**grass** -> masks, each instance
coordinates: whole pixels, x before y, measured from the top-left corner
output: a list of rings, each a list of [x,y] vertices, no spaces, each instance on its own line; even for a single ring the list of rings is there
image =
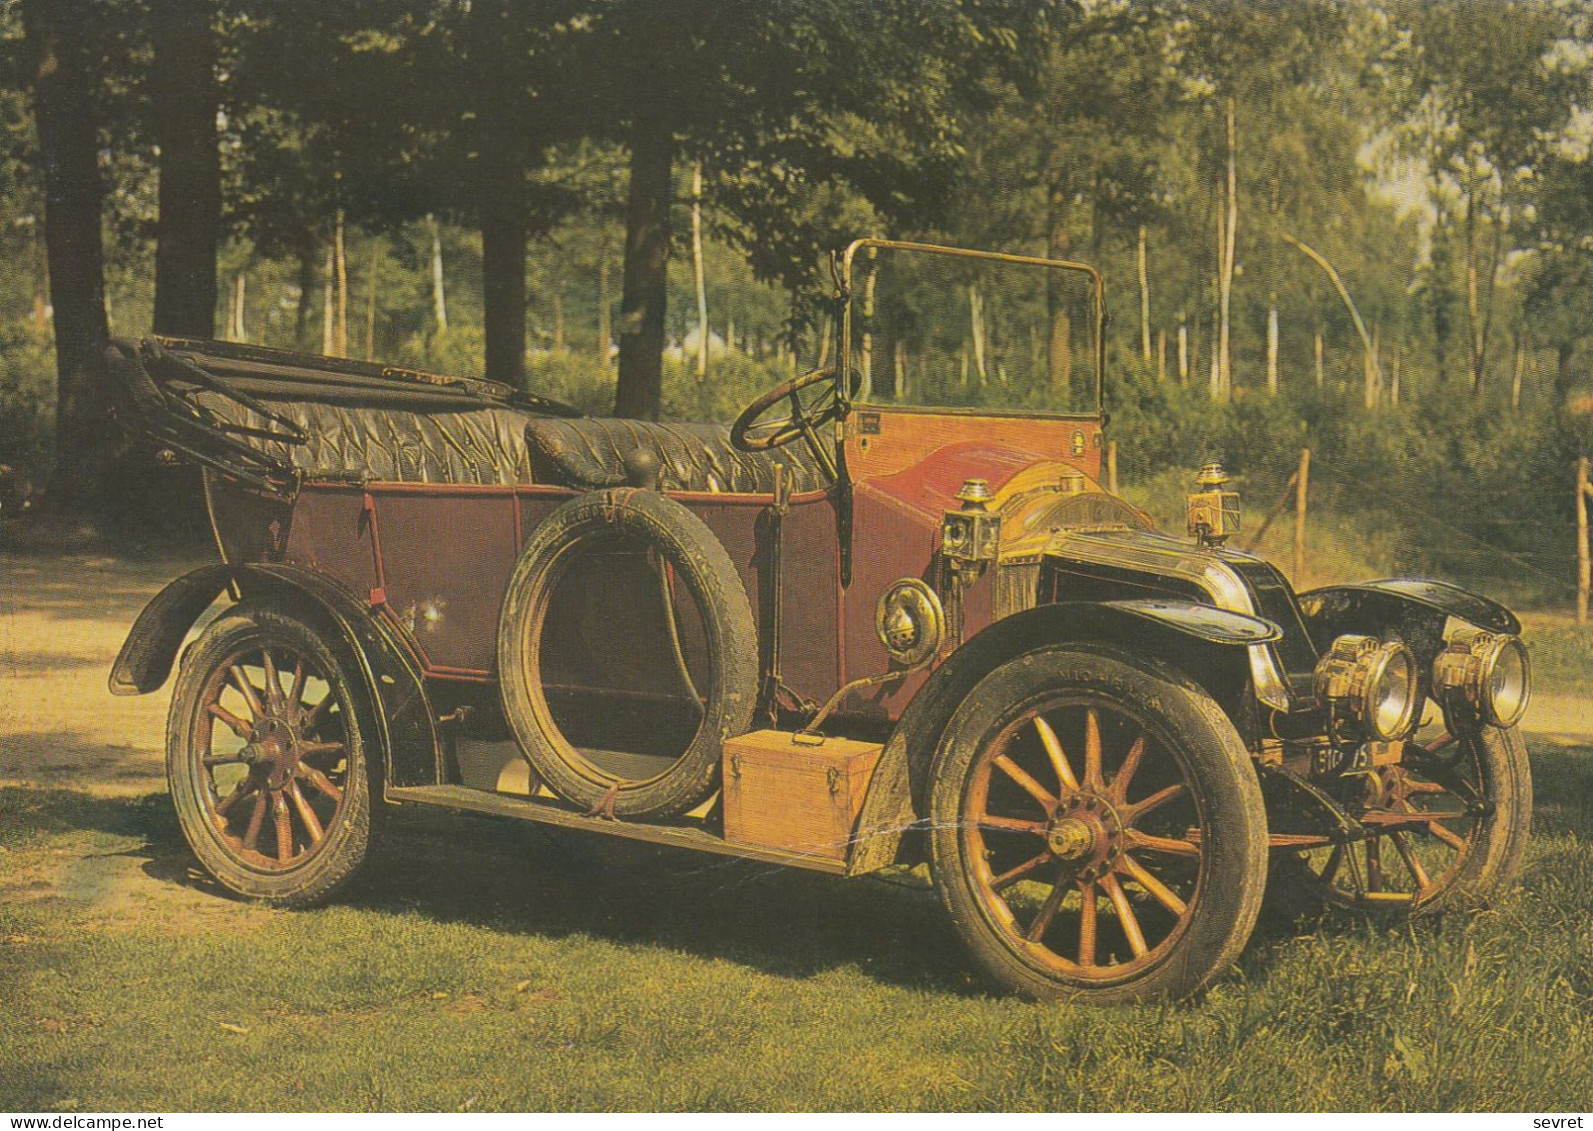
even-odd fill
[[[1495,910],[1416,927],[1384,928],[1350,916],[1291,923],[1267,915],[1240,964],[1198,1002],[1091,1011],[998,998],[976,982],[920,873],[852,882],[443,814],[401,814],[386,847],[339,905],[295,914],[234,905],[193,875],[164,796],[108,801],[72,791],[0,790],[0,871],[11,883],[0,914],[0,1110],[436,1109],[1586,1110],[1593,1087],[1593,749],[1536,749],[1537,833],[1521,883]],[[94,892],[95,864],[131,873],[155,904],[110,914]],[[160,900],[173,892],[188,912],[162,912]]]
[[[1593,685],[1593,626],[1578,626],[1568,620],[1564,623],[1530,624],[1523,634],[1530,650],[1534,686],[1555,692],[1588,694]]]

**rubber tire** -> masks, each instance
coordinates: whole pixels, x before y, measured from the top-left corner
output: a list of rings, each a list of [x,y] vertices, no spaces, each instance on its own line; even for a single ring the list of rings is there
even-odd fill
[[[1254,928],[1266,885],[1268,838],[1262,795],[1251,760],[1232,723],[1204,690],[1163,663],[1104,647],[1070,646],[1033,651],[1008,661],[984,677],[954,714],[942,735],[933,766],[930,797],[932,873],[943,902],[962,941],[985,974],[1002,989],[1035,999],[1059,999],[1093,1005],[1186,998],[1200,990],[1238,958]],[[1161,740],[1179,761],[1204,815],[1203,842],[1214,847],[1202,859],[1192,918],[1169,953],[1151,968],[1120,981],[1062,979],[1027,960],[992,922],[968,874],[958,831],[964,796],[979,749],[1011,719],[1013,707],[1050,693],[1071,690],[1089,692],[1106,704],[1119,704],[1161,724]]]
[[[1353,905],[1353,909],[1387,922],[1486,908],[1512,885],[1520,869],[1531,834],[1533,795],[1528,749],[1518,726],[1503,728],[1484,725],[1481,729],[1481,773],[1484,799],[1493,807],[1472,850],[1452,880],[1436,895],[1415,905]],[[1308,913],[1344,902],[1324,892],[1317,876],[1300,856],[1290,855],[1274,861],[1274,877],[1269,897],[1283,914]]]
[[[372,838],[372,769],[366,752],[370,730],[363,705],[367,690],[340,644],[335,649],[313,625],[289,613],[246,602],[233,607],[211,623],[183,656],[169,711],[167,729],[167,780],[183,836],[205,870],[227,889],[239,895],[285,907],[304,908],[324,903],[354,878],[369,854]],[[203,691],[217,665],[261,637],[282,642],[313,658],[321,671],[327,674],[347,718],[349,767],[344,786],[344,807],[326,834],[328,840],[302,864],[281,872],[263,872],[240,861],[222,845],[209,821],[188,769]]]
[[[749,730],[756,704],[759,674],[756,624],[746,593],[730,557],[711,530],[681,503],[651,490],[624,488],[589,493],[560,506],[536,528],[520,556],[508,584],[498,627],[497,653],[500,690],[506,718],[532,768],[556,794],[576,804],[596,809],[616,785],[612,811],[616,817],[660,819],[685,813],[705,800],[717,785],[723,741]],[[543,692],[538,647],[553,593],[567,566],[567,557],[588,537],[611,534],[617,529],[642,537],[668,561],[700,605],[710,658],[704,717],[692,742],[668,770],[650,779],[621,779],[605,773],[582,756],[559,731]]]

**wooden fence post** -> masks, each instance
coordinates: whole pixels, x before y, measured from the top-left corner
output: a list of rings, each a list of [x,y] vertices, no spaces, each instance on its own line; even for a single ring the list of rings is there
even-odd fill
[[[1588,611],[1591,569],[1590,560],[1587,502],[1590,492],[1589,479],[1589,459],[1581,456],[1577,463],[1576,486],[1576,502],[1578,577],[1576,614],[1579,627],[1588,624]]]
[[[1107,488],[1109,493],[1116,495],[1118,491],[1117,462],[1117,445],[1115,441],[1108,441],[1106,452]]]
[[[1310,452],[1308,448],[1302,450],[1297,474],[1296,493],[1296,507],[1294,541],[1294,557],[1292,581],[1297,588],[1304,584],[1303,578],[1306,566],[1306,523]]]

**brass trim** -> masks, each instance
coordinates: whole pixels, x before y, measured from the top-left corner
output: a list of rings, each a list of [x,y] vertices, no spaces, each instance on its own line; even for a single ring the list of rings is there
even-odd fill
[[[1248,587],[1234,568],[1212,554],[1166,536],[1136,532],[1131,537],[1064,531],[1052,535],[1046,545],[1045,555],[1077,560],[1089,564],[1120,568],[1137,568],[1147,572],[1161,572],[1202,588],[1219,609],[1260,618]],[[1259,701],[1275,710],[1287,712],[1293,707],[1288,683],[1269,645],[1255,644],[1247,646],[1252,678]]]

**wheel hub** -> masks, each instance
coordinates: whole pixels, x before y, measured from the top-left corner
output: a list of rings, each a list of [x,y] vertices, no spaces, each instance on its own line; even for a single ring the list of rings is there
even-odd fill
[[[293,727],[281,718],[269,716],[258,721],[252,729],[249,741],[240,754],[255,773],[263,775],[270,789],[283,789],[292,778],[297,767],[299,744]]]
[[[1079,880],[1094,880],[1105,874],[1121,856],[1125,848],[1124,825],[1114,807],[1104,796],[1087,789],[1068,796],[1049,823],[1045,836],[1048,850],[1060,860],[1077,864]]]

